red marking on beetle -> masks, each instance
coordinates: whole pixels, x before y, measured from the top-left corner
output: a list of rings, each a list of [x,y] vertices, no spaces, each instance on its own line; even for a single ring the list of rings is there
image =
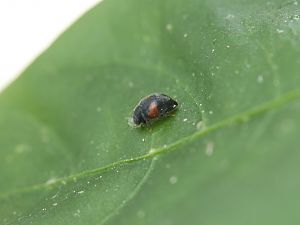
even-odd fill
[[[149,116],[151,118],[157,118],[159,114],[158,111],[157,103],[156,102],[152,102],[149,107],[148,117]]]

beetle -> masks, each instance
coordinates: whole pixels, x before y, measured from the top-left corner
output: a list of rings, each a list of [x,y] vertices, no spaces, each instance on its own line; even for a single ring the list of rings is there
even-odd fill
[[[178,104],[175,100],[168,96],[164,94],[157,93],[153,93],[153,94],[147,96],[140,100],[140,101],[134,109],[132,119],[133,123],[137,126],[141,125],[142,126],[150,123],[151,122],[161,118],[165,117],[178,108]]]

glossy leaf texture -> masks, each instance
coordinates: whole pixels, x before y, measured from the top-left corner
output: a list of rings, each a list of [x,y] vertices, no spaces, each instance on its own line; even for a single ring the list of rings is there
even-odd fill
[[[299,189],[300,76],[300,9],[297,1],[231,0],[226,1],[216,0],[105,0],[81,18],[63,34],[9,87],[0,95],[0,224],[22,224],[69,225],[90,224],[170,225],[193,224],[237,225],[244,224],[300,224]],[[166,93],[178,101],[179,109],[170,117],[144,128],[133,128],[127,124],[134,107],[142,97],[155,92]]]

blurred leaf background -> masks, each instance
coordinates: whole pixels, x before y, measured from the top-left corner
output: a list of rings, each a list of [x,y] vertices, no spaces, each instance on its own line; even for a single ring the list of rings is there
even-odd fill
[[[20,77],[0,95],[0,220],[2,224],[175,224],[296,224],[300,222],[298,197],[300,181],[298,175],[300,154],[299,149],[300,47],[300,9],[297,1],[244,1],[152,0],[106,0],[88,12],[55,41],[51,47],[32,63]],[[135,129],[128,126],[127,120],[139,99],[152,92],[162,92],[174,97],[181,105],[176,115],[144,129]]]

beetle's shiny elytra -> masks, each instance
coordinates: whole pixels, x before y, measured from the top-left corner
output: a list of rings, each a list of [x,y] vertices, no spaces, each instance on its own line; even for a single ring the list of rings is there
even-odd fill
[[[142,99],[135,108],[133,114],[133,121],[135,125],[144,125],[150,122],[151,121],[164,117],[177,108],[178,104],[177,102],[170,97],[164,94],[154,93]]]

